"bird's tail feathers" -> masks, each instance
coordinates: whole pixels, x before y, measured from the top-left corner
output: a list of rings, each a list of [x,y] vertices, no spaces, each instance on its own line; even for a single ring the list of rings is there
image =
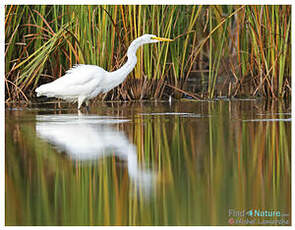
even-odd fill
[[[35,89],[36,94],[37,92],[37,97],[43,96],[52,97],[51,93],[52,95],[52,93],[50,89],[50,85],[49,87],[48,84],[44,84],[46,85],[42,85]]]

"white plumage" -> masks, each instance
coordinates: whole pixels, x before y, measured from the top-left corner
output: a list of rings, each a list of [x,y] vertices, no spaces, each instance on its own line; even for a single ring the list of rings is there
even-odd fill
[[[111,156],[116,156],[126,163],[128,174],[132,182],[146,193],[147,196],[157,179],[157,172],[146,169],[145,171],[139,163],[136,148],[128,139],[125,134],[112,128],[111,124],[116,124],[128,122],[126,119],[118,119],[114,117],[89,115],[78,114],[80,115],[62,114],[64,115],[36,115],[36,130],[37,136],[51,144],[60,152],[65,152],[73,161],[88,162],[88,163],[100,161],[104,158]]]
[[[101,82],[103,78],[98,76],[104,76],[107,72],[103,69],[97,66],[91,65],[75,65],[74,67],[67,71],[65,75],[58,79],[50,83],[42,85],[36,89],[37,95],[38,96],[56,97],[61,98],[67,100],[72,100],[81,95],[85,94],[86,91],[88,95],[95,91],[97,89],[100,87],[95,87]]]
[[[88,106],[88,101],[101,93],[105,93],[122,83],[135,66],[137,62],[136,53],[137,49],[143,44],[154,43],[161,41],[173,41],[170,39],[157,37],[154,35],[146,34],[134,40],[129,47],[127,53],[128,61],[119,69],[113,72],[109,72],[100,67],[93,65],[85,65],[83,64],[77,65],[67,71],[65,75],[58,79],[50,83],[44,84],[37,88],[36,89],[37,96],[55,97],[72,102],[78,102],[78,110],[85,101]]]

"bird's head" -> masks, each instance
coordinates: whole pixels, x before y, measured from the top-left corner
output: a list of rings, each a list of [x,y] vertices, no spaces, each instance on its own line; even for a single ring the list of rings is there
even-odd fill
[[[133,41],[130,45],[127,52],[127,56],[130,57],[135,55],[136,54],[136,50],[142,45],[152,43],[156,43],[161,41],[165,41],[170,42],[174,40],[168,38],[164,38],[158,37],[156,35],[148,34],[144,34]]]
[[[165,41],[170,42],[174,40],[167,38],[158,37],[155,35],[150,34],[146,34],[140,37],[142,39],[143,43],[156,43],[161,41]]]

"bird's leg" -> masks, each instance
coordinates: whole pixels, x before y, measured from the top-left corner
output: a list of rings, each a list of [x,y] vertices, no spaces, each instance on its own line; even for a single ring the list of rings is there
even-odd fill
[[[80,96],[79,98],[78,96],[78,110],[80,110],[83,103],[85,99],[85,97],[84,96]]]
[[[85,101],[86,107],[87,112],[89,112],[89,100],[87,100]]]
[[[78,101],[78,109],[79,111],[83,102]]]

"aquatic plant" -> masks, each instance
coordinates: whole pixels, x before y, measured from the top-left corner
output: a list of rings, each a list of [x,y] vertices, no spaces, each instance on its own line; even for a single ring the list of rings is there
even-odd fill
[[[126,61],[126,55],[127,48],[133,39],[145,33],[150,33],[165,37],[177,38],[172,44],[157,44],[154,49],[142,48],[137,52],[138,64],[125,83],[98,99],[115,99],[124,100],[164,98],[171,95],[177,98],[190,95],[194,98],[213,98],[217,96],[239,97],[246,96],[280,98],[289,98],[291,88],[291,7],[286,5],[282,6],[229,6],[213,5],[209,6],[171,5],[166,6],[156,5],[101,5],[97,6],[59,5],[50,6],[42,5],[6,5],[5,10],[5,36],[6,40],[5,55],[5,68],[6,102],[32,99],[33,91],[39,84],[51,81],[61,76],[76,63],[96,64],[110,71],[117,69]],[[192,80],[199,82],[193,85]]]

